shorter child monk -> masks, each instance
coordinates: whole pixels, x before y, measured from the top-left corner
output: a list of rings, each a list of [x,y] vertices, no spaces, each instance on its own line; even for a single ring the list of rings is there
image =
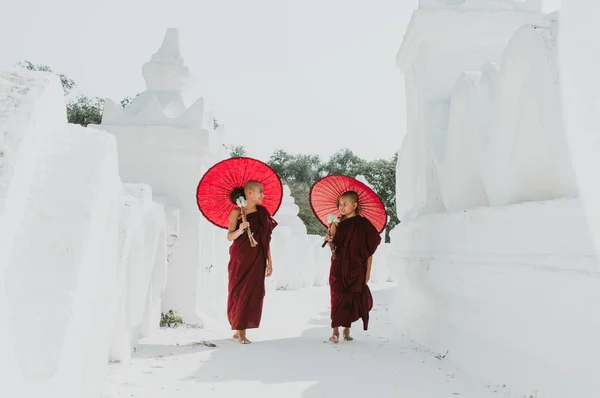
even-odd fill
[[[325,239],[332,242],[335,248],[336,258],[332,258],[329,279],[331,302],[331,326],[333,330],[332,335],[329,340],[334,343],[339,343],[339,327],[343,327],[343,337],[346,342],[354,340],[350,335],[351,324],[362,318],[364,331],[368,329],[369,313],[373,306],[373,299],[367,283],[369,281],[372,261],[372,257],[381,241],[379,233],[369,220],[357,214],[359,210],[358,194],[353,191],[348,191],[339,197],[338,208],[341,213],[339,224],[333,225],[331,236],[327,236]]]

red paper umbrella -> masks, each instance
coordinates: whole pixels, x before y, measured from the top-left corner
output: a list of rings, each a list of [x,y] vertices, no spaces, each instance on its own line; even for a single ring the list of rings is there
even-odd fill
[[[310,191],[309,201],[314,214],[321,223],[328,228],[327,220],[329,215],[335,215],[339,218],[341,214],[338,209],[338,200],[341,195],[348,191],[355,191],[358,195],[358,214],[368,219],[381,234],[387,223],[387,213],[381,200],[373,190],[363,183],[351,177],[339,175],[331,175],[322,178],[313,184]]]
[[[200,181],[197,190],[197,203],[203,216],[216,226],[227,229],[229,225],[229,216],[233,208],[239,207],[231,199],[232,192],[237,189],[242,189],[248,181],[253,180],[260,182],[263,186],[264,190],[263,206],[273,215],[278,211],[282,200],[283,190],[281,180],[274,170],[266,164],[258,160],[247,157],[234,157],[220,162],[211,167],[204,175]]]

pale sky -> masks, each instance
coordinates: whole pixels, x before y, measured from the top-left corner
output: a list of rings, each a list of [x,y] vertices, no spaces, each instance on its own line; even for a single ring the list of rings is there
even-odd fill
[[[159,47],[167,27],[179,28],[182,54],[197,83],[187,97],[189,103],[201,95],[227,130],[231,143],[245,145],[253,156],[266,160],[276,148],[295,153],[315,153],[326,157],[345,146],[366,159],[389,158],[398,150],[405,131],[405,107],[403,77],[394,62],[408,21],[419,0],[169,0],[0,0],[0,70],[10,69],[15,63],[24,60],[45,64],[75,80],[81,92],[93,96],[109,97],[119,102],[122,97],[142,92],[145,88],[140,68]],[[557,8],[558,0],[547,0],[549,9]]]

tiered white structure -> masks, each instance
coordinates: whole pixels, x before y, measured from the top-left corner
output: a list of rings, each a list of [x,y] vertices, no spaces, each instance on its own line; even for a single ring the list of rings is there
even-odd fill
[[[205,110],[203,97],[189,107],[185,103],[183,95],[190,85],[191,75],[180,54],[178,30],[168,29],[161,47],[141,69],[146,82],[146,90],[123,110],[110,99],[106,100],[102,123],[95,127],[114,134],[118,144],[119,171],[123,181],[132,183],[145,182],[151,186],[154,194],[160,197],[168,212],[178,215],[177,229],[172,229],[172,237],[177,237],[177,242],[171,248],[167,285],[162,301],[164,311],[173,310],[180,314],[186,323],[202,325],[224,311],[224,296],[226,289],[215,298],[213,289],[222,290],[226,273],[226,253],[227,243],[223,231],[211,225],[200,213],[195,199],[195,188],[205,171],[212,165],[227,156],[223,146],[223,128],[214,129],[212,114]]]
[[[309,243],[306,227],[298,216],[299,208],[291,194],[290,186],[284,185],[282,203],[274,218],[279,223],[273,233],[271,249],[273,258],[274,268],[277,267],[273,277],[273,284],[276,289],[289,290],[298,290],[304,287],[313,287],[315,275],[314,249]]]
[[[223,231],[207,223],[201,216],[195,203],[194,188],[206,168],[224,157],[221,141],[222,131],[213,131],[211,114],[204,111],[202,101],[186,109],[181,95],[189,73],[178,56],[177,31],[169,29],[162,47],[144,67],[148,89],[123,112],[107,100],[103,125],[87,128],[67,124],[65,102],[59,78],[47,73],[22,71],[0,73],[0,308],[4,317],[0,327],[0,365],[9,379],[8,391],[18,391],[26,397],[96,397],[101,390],[109,360],[128,360],[139,338],[148,335],[158,328],[161,309],[175,309],[190,322],[214,320],[225,313],[227,244]]]
[[[598,66],[600,62],[600,42],[596,39],[598,32],[597,23],[593,17],[600,12],[600,3],[587,0],[571,0],[562,4],[559,21],[561,29],[559,39],[560,50],[558,60],[561,66],[560,71],[561,90],[565,99],[562,103],[568,144],[582,201],[585,207],[588,223],[592,229],[597,252],[600,248],[600,185],[598,181],[598,155],[600,151],[600,98]]]
[[[102,389],[111,345],[115,356],[126,358],[140,335],[150,330],[145,321],[161,315],[155,304],[166,262],[164,231],[162,206],[152,202],[151,196],[139,195],[121,184],[118,173],[116,140],[111,135],[101,131],[67,124],[63,93],[58,77],[46,73],[20,71],[0,74],[0,303],[3,315],[0,359],[12,373],[9,382],[18,385],[8,391],[29,397],[93,397]],[[123,216],[127,210],[138,215],[135,220]],[[144,268],[135,275],[124,275],[128,270]],[[126,304],[128,308],[125,321],[120,322]],[[127,242],[135,242],[135,247],[128,247]]]
[[[563,125],[558,69],[556,14],[542,15],[539,1],[497,0],[423,0],[412,18],[398,55],[398,65],[406,77],[407,133],[400,151],[397,169],[397,211],[402,222],[392,233],[391,269],[399,283],[398,318],[414,339],[450,356],[465,367],[481,372],[484,378],[508,384],[516,393],[529,394],[536,389],[548,397],[584,396],[600,389],[594,358],[600,354],[598,315],[600,283],[596,254],[578,194]],[[583,154],[578,163],[583,188],[594,198],[591,184],[597,184],[592,171],[598,156],[589,150],[597,140],[597,124],[574,107],[568,107],[575,154]],[[565,63],[570,66],[566,91],[579,99],[578,105],[593,103],[597,94],[583,78],[597,75],[589,54],[579,44],[563,50],[575,57]],[[591,204],[590,214],[595,214],[598,204]],[[596,30],[590,20],[588,30]]]
[[[167,219],[163,205],[153,201],[152,188],[146,184],[124,184],[124,204],[121,208],[119,220],[119,259],[116,286],[116,295],[117,303],[114,327],[109,359],[113,361],[126,361],[131,358],[132,348],[136,346],[139,339],[151,335],[160,325],[161,297],[164,290],[167,276],[167,253],[168,249],[167,228]]]

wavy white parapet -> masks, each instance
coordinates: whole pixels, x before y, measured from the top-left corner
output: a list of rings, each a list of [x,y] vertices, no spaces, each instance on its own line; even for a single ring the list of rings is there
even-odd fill
[[[303,286],[303,274],[302,267],[303,263],[302,259],[306,259],[306,245],[296,241],[300,238],[294,234],[292,228],[279,224],[273,232],[271,246],[274,273],[273,274],[273,280],[271,283],[276,290],[300,290]]]
[[[413,174],[414,170],[413,161],[413,153],[412,134],[408,132],[404,137],[398,155],[398,160],[396,166],[396,204],[397,215],[400,220],[404,220],[410,210],[416,207],[415,198],[415,193],[413,189]]]
[[[282,226],[290,227],[297,236],[306,235],[306,227],[302,221],[298,216],[299,212],[299,208],[297,204],[295,204],[295,199],[291,195],[291,191],[288,185],[283,185],[283,194],[282,203],[278,211],[273,218]]]
[[[541,11],[542,5],[542,0],[419,0],[419,4],[420,8],[431,8],[452,7],[453,9],[466,10],[507,10],[530,11]]]
[[[493,383],[505,383],[516,397],[528,396],[537,389],[541,398],[593,397],[600,388],[599,370],[595,364],[600,353],[598,314],[600,310],[600,276],[593,241],[586,227],[587,220],[579,199],[559,199],[550,201],[481,208],[444,214],[430,214],[398,225],[392,232],[393,249],[389,259],[392,274],[399,284],[393,319],[411,338],[438,352],[449,350],[456,364]]]
[[[448,127],[443,154],[438,160],[438,165],[440,176],[440,184],[445,207],[448,211],[452,211],[489,205],[489,201],[479,166],[480,157],[484,148],[485,134],[490,125],[493,108],[494,79],[496,70],[494,66],[490,64],[482,71],[465,72],[459,78],[453,91],[450,110]]]
[[[523,25],[543,19],[537,7],[527,8],[513,7],[516,3],[505,1],[486,2],[482,1],[447,2],[431,1],[421,3],[421,7],[413,14],[397,57],[397,65],[406,75],[407,119],[407,133],[399,154],[397,180],[398,215],[403,221],[428,213],[441,212],[466,206],[476,206],[487,203],[486,195],[481,186],[487,176],[477,170],[481,157],[487,156],[482,147],[493,122],[489,121],[495,113],[494,104],[496,98],[490,99],[490,93],[484,94],[485,87],[498,86],[498,82],[489,83],[487,76],[490,71],[497,78],[488,63],[499,63],[511,38]],[[472,197],[460,190],[470,186],[475,187]],[[469,115],[474,110],[484,111]],[[485,64],[485,71],[478,70]]]
[[[556,26],[554,17],[550,16],[544,21],[525,25],[514,34],[505,50],[499,66],[488,63],[480,70],[463,72],[457,80],[450,99],[447,114],[442,107],[442,100],[422,108],[428,112],[430,139],[409,134],[405,140],[411,149],[403,147],[399,159],[403,164],[399,171],[399,182],[413,180],[413,192],[407,192],[408,186],[400,186],[397,194],[406,196],[399,205],[398,215],[423,214],[419,202],[431,203],[431,199],[420,193],[427,184],[433,184],[437,173],[444,207],[448,212],[491,205],[498,205],[577,196],[577,188],[566,145],[563,126],[556,58]],[[433,155],[434,165],[416,165],[418,171],[430,169],[428,173],[409,172],[412,168],[406,164],[422,158],[428,151]],[[434,191],[435,185],[430,185],[428,191]],[[424,180],[418,185],[418,178]]]
[[[23,220],[27,215],[29,189],[39,171],[39,165],[49,142],[56,140],[60,129],[66,125],[66,112],[61,84],[57,76],[49,73],[25,71],[20,71],[0,73],[0,313],[9,314],[12,310],[7,295],[6,271],[10,264],[9,260],[12,255],[12,248]],[[6,315],[0,325],[0,368],[4,374],[6,384],[6,391],[22,391],[24,387],[22,370],[15,365],[19,358],[15,341],[20,331],[14,329],[15,320]]]
[[[0,73],[0,217],[7,216],[0,225],[16,225],[24,210],[23,204],[25,191],[30,183],[37,164],[48,143],[55,139],[59,129],[65,126],[67,121],[62,87],[57,76],[46,72],[17,71]],[[10,208],[10,212],[5,211]]]
[[[588,224],[592,230],[596,245],[596,250],[600,252],[600,186],[598,174],[600,167],[600,89],[600,76],[599,72],[600,58],[600,45],[597,18],[600,13],[600,3],[592,0],[568,0],[563,2],[560,14],[559,56],[562,102],[567,141],[581,197],[586,210]]]
[[[102,125],[140,125],[165,126],[187,128],[200,128],[212,130],[212,126],[206,126],[203,97],[199,99],[188,108],[181,110],[178,106],[174,107],[170,107],[174,100],[167,99],[165,94],[158,94],[146,91],[139,96],[129,107],[123,109],[111,99],[107,98],[105,100],[103,115],[102,120]]]
[[[120,214],[120,237],[119,270],[115,295],[118,299],[116,310],[118,319],[115,324],[109,357],[111,361],[128,361],[139,338],[148,336],[159,327],[161,310],[161,294],[165,286],[167,274],[167,241],[164,206],[153,201],[151,188],[144,184],[124,184],[125,195]]]
[[[329,247],[321,248],[323,241],[323,236],[315,235],[309,235],[308,237],[309,245],[315,248],[314,253],[314,262],[315,266],[313,286],[326,286],[328,283],[328,279],[331,261],[331,253]]]
[[[372,282],[386,282],[390,280],[390,274],[389,270],[388,259],[391,249],[391,243],[385,243],[385,230],[381,235],[381,242],[373,256],[371,272],[370,277]]]
[[[17,228],[9,251],[6,279],[11,325],[15,334],[14,348],[16,360],[13,365],[23,376],[31,396],[58,397],[72,396],[91,397],[102,388],[107,365],[107,355],[111,328],[114,321],[112,290],[116,279],[118,244],[118,211],[121,199],[121,184],[118,176],[116,143],[112,135],[78,126],[65,126],[56,132],[40,156],[27,189],[23,205],[27,208]],[[39,134],[47,132],[40,128]]]
[[[273,277],[275,281],[275,288],[285,290],[298,290],[304,287],[313,285],[315,265],[310,252],[309,243],[306,226],[298,216],[299,208],[291,194],[291,190],[288,185],[284,185],[282,203],[274,218],[279,223],[273,234],[273,243],[271,247],[273,251],[273,261],[276,272]]]
[[[482,152],[481,163],[487,194],[492,205],[498,205],[575,196],[577,191],[564,134],[556,60],[556,25],[552,21],[526,25],[516,33],[506,49],[500,68],[497,87],[495,92],[494,116],[485,148]]]

